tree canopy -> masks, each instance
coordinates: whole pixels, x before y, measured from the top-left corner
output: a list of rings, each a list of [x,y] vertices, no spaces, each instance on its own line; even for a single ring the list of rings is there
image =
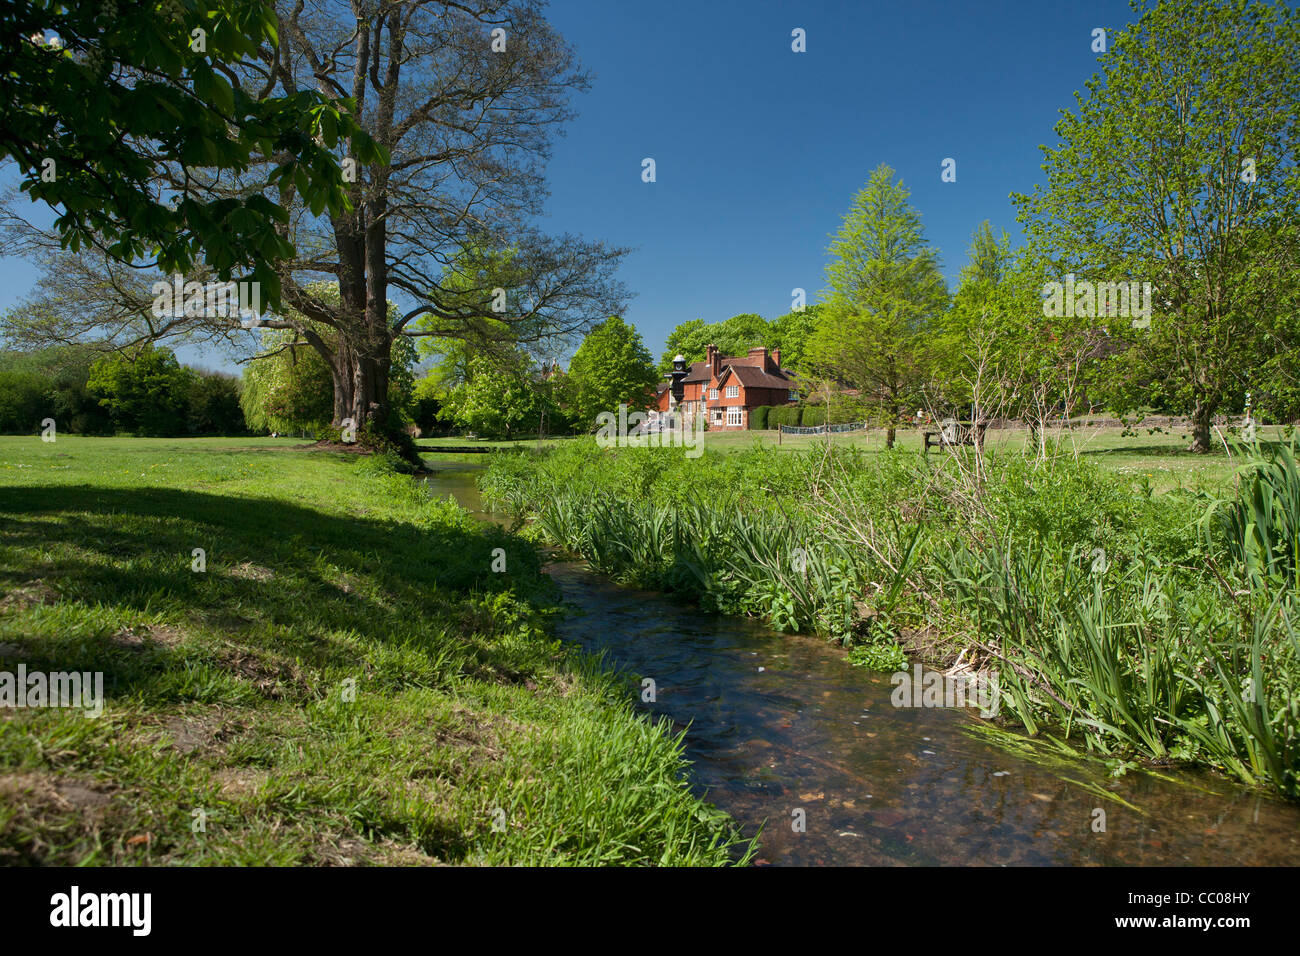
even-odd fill
[[[1296,343],[1296,313],[1283,307],[1294,300],[1294,278],[1300,266],[1300,14],[1281,3],[1228,0],[1221,3],[1163,0],[1117,36],[1101,60],[1102,71],[1056,125],[1059,145],[1044,148],[1047,184],[1029,195],[1013,195],[1032,242],[1055,267],[1058,279],[1071,272],[1092,283],[1150,281],[1155,291],[1149,327],[1135,327],[1127,315],[1096,319],[1128,344],[1110,363],[1113,402],[1122,409],[1156,399],[1189,409],[1193,422],[1193,450],[1209,451],[1211,416],[1226,404],[1237,407],[1262,370]]]
[[[947,289],[939,270],[937,253],[927,244],[918,214],[908,203],[909,193],[890,167],[882,164],[873,171],[866,186],[857,193],[829,250],[825,315],[806,345],[810,364],[838,382],[861,390],[863,398],[874,403],[886,422],[888,444],[892,447],[896,423],[903,408],[914,401],[922,380],[924,332],[947,305]]]
[[[582,428],[595,427],[598,413],[615,411],[621,403],[633,409],[647,409],[654,403],[655,389],[661,379],[654,368],[651,355],[635,328],[618,316],[612,316],[595,327],[586,337],[575,353],[569,371],[575,417]]]
[[[258,164],[272,164],[264,182],[284,194],[295,190],[314,211],[342,212],[350,202],[335,149],[346,141],[358,156],[374,158],[382,154],[353,119],[348,99],[304,89],[277,95],[249,83],[234,65],[276,47],[277,25],[274,4],[260,0],[202,0],[151,2],[53,3],[42,0],[10,0],[0,16],[0,154],[19,163],[22,191],[56,209],[55,229],[64,248],[96,247],[123,263],[153,260],[162,272],[188,274],[200,261],[224,280],[243,269],[262,285],[263,300],[273,307],[279,299],[278,262],[295,251],[282,230],[289,220],[287,209],[258,191],[216,196],[197,187],[224,173],[241,174]]]

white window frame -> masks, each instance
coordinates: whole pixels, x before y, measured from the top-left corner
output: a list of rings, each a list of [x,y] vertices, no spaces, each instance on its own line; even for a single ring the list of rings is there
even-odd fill
[[[709,390],[709,396],[710,400],[716,400],[719,396],[717,388]]]
[[[719,408],[713,410],[713,421],[720,424],[723,420],[723,409]]]
[[[731,426],[739,426],[743,424],[743,408],[740,406],[728,406],[727,411],[726,425]]]
[[[739,386],[735,385],[730,385],[726,387],[725,397],[730,398],[734,398],[739,397]]]

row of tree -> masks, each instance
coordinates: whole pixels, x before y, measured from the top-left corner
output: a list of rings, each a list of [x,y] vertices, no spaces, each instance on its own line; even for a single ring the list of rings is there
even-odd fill
[[[0,433],[33,434],[51,417],[60,432],[93,435],[132,434],[145,436],[226,435],[276,432],[323,438],[332,433],[333,393],[331,374],[319,354],[282,329],[263,332],[263,359],[248,363],[242,377],[184,367],[170,350],[147,345],[130,353],[107,352],[83,346],[54,347],[32,352],[0,351]],[[504,439],[530,433],[565,434],[589,431],[599,413],[624,403],[639,409],[650,405],[659,376],[637,330],[617,316],[598,324],[580,345],[567,372],[554,365],[544,366],[518,348],[495,353],[475,352],[456,340],[444,340],[425,375],[415,379],[419,356],[408,340],[399,340],[389,378],[389,405],[393,430],[416,425],[424,435],[454,431]]]
[[[38,257],[47,268],[36,295],[4,316],[0,329],[12,346],[86,340],[126,348],[172,335],[234,340],[247,333],[237,315],[157,310],[150,267],[195,281],[247,271],[263,289],[262,328],[285,334],[264,344],[261,361],[313,352],[330,381],[330,426],[357,425],[362,442],[380,442],[401,428],[403,348],[418,339],[443,358],[466,351],[418,397],[467,423],[487,420],[489,383],[553,381],[543,354],[569,348],[622,307],[627,295],[612,275],[625,250],[533,229],[545,195],[543,167],[552,133],[569,117],[568,96],[588,83],[571,50],[531,0],[376,2],[364,12],[244,0],[130,8],[18,1],[0,50],[12,67],[0,76],[0,152],[20,164],[22,191],[60,211],[52,230],[35,229],[19,209],[4,214],[6,250]],[[1059,143],[1044,149],[1047,184],[1014,199],[1029,242],[1017,251],[982,227],[956,293],[949,294],[902,184],[883,166],[858,196],[832,246],[823,305],[771,321],[740,315],[719,329],[689,323],[670,339],[665,361],[678,351],[697,361],[710,339],[727,351],[780,345],[784,364],[861,391],[891,423],[911,404],[962,404],[1041,421],[1089,396],[1120,410],[1157,405],[1191,415],[1194,450],[1209,451],[1212,417],[1246,402],[1280,417],[1300,411],[1294,360],[1300,291],[1300,13],[1279,0],[1157,0],[1112,41],[1087,89],[1055,127]],[[637,393],[643,370],[605,378],[583,374],[576,356],[568,394],[553,384],[508,398],[494,428],[507,431],[560,411],[582,428],[596,405]],[[1095,310],[1086,299],[1046,308],[1042,289],[1073,275],[1094,283],[1149,283],[1155,292],[1148,324]],[[269,375],[263,385],[277,407],[286,387]]]
[[[101,353],[84,347],[62,346],[31,352],[0,352],[0,434],[36,434],[46,419],[53,419],[57,431],[91,435],[133,434],[146,436],[233,435],[246,433],[244,414],[240,407],[240,382],[234,376],[182,366],[170,350],[146,346],[133,355]]]
[[[1039,428],[1051,417],[1072,413],[1086,397],[1119,413],[1152,407],[1191,416],[1192,451],[1209,451],[1213,416],[1226,410],[1293,421],[1300,412],[1300,87],[1300,14],[1280,3],[1165,1],[1146,11],[1101,57],[1102,71],[1056,126],[1060,145],[1044,149],[1048,185],[1014,198],[1029,241],[1016,252],[985,223],[976,233],[957,291],[950,295],[904,186],[882,165],[855,199],[830,249],[825,307],[805,345],[804,367],[862,392],[891,426],[910,407],[974,406],[976,416],[1020,416]],[[1117,294],[1148,288],[1150,297]]]

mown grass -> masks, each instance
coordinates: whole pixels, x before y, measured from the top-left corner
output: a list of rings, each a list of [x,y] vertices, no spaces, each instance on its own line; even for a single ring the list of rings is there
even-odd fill
[[[1190,435],[1183,429],[1138,424],[1126,433],[1118,424],[1088,425],[1082,418],[1071,429],[1049,428],[1049,440],[1070,455],[1095,464],[1122,477],[1148,482],[1154,490],[1161,493],[1178,489],[1215,490],[1229,486],[1243,461],[1220,442],[1208,455],[1189,452]],[[785,435],[779,439],[775,431],[720,430],[704,432],[703,445],[709,451],[728,455],[743,454],[758,446],[786,454],[822,450],[827,447],[827,436]],[[442,437],[418,440],[420,447],[455,446],[479,446],[496,450],[542,450],[560,448],[586,440],[572,437],[502,441]],[[874,427],[867,431],[832,435],[830,443],[834,448],[855,449],[872,458],[886,451],[885,431]],[[1022,427],[989,430],[987,437],[988,449],[995,454],[1022,454],[1032,445],[1029,429]],[[896,446],[900,451],[921,453],[924,428],[900,427],[896,434]],[[1265,425],[1257,431],[1262,442],[1285,441],[1285,428]],[[427,460],[468,461],[468,455],[427,451],[421,454]],[[1221,437],[1231,444],[1235,433],[1229,428]]]
[[[83,864],[721,864],[744,856],[729,820],[689,792],[680,739],[632,712],[627,682],[552,638],[553,590],[532,544],[482,525],[374,459],[299,450],[295,439],[160,440],[0,438],[0,669],[101,671],[107,700],[102,718],[62,709],[0,709],[0,863]],[[505,553],[506,572],[491,572],[497,548]],[[205,551],[206,570],[194,571],[196,547]]]

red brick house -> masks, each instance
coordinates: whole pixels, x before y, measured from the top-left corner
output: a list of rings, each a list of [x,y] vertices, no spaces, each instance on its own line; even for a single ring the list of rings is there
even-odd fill
[[[708,345],[705,361],[692,364],[684,380],[684,394],[679,410],[685,414],[703,413],[710,429],[748,429],[750,410],[761,406],[785,405],[798,399],[798,383],[793,373],[780,368],[780,349],[753,348],[743,357],[721,356],[715,345]],[[665,384],[657,393],[657,410],[668,413],[672,401],[670,389]]]

